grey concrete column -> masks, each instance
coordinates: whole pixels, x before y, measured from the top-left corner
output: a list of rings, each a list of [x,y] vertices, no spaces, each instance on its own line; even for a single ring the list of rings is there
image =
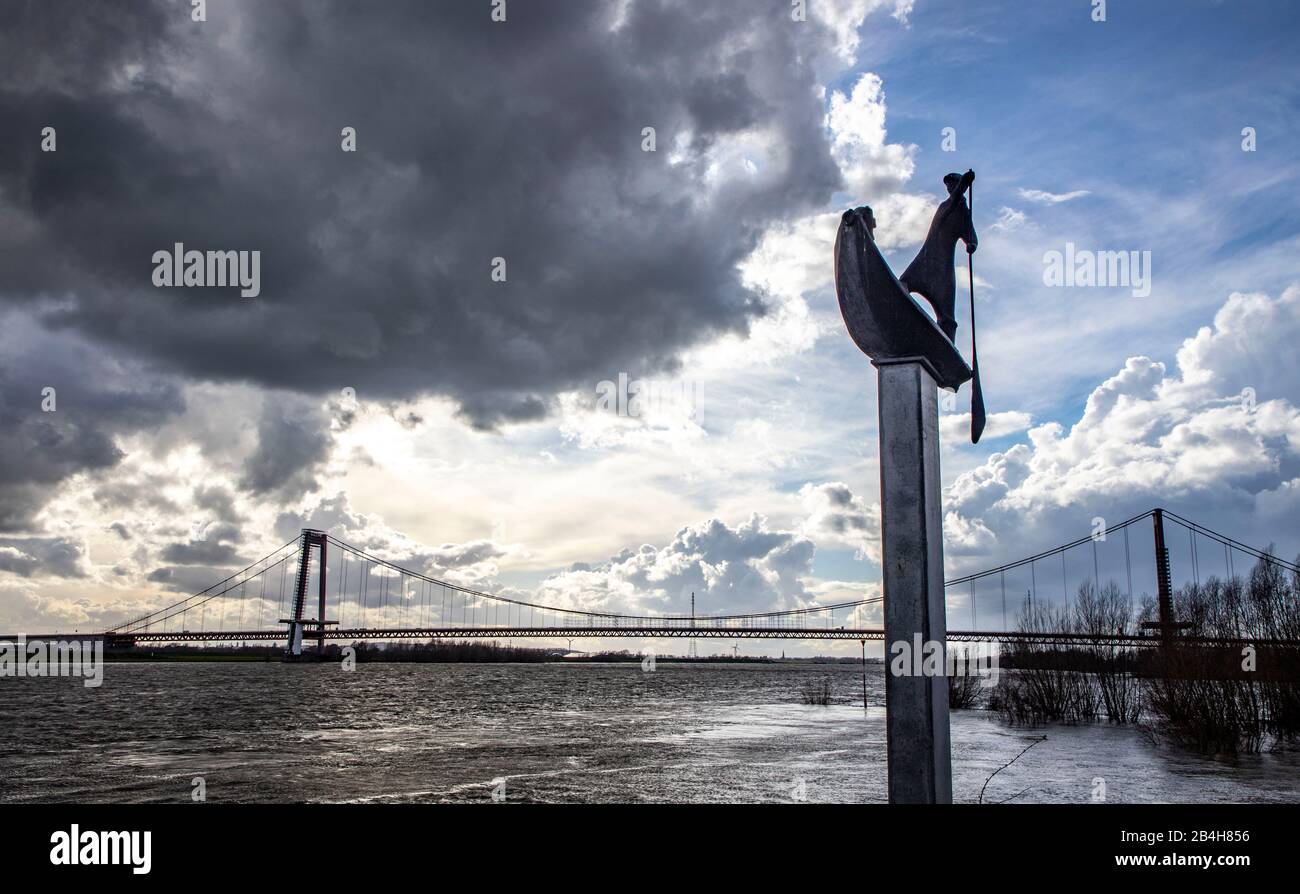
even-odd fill
[[[946,636],[937,386],[925,361],[910,358],[873,364],[879,369],[879,422],[885,628],[886,691],[889,795],[890,803],[952,803],[948,693],[943,652],[939,651],[937,676],[893,675],[889,664],[894,644],[906,642],[909,655],[921,644],[937,642],[942,651]]]

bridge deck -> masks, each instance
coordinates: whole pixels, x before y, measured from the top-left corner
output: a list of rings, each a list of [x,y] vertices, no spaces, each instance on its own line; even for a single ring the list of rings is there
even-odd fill
[[[326,641],[470,639],[560,639],[601,638],[650,639],[667,638],[884,641],[883,628],[700,627],[565,626],[561,627],[465,627],[373,628],[326,629]],[[147,643],[220,642],[285,642],[287,633],[278,630],[184,631],[170,632],[38,634],[0,634],[0,642],[15,642],[20,636],[28,642],[105,640],[108,645],[125,646]],[[1160,637],[1150,634],[1108,635],[1056,632],[986,631],[949,630],[947,642],[1056,645],[1103,645],[1145,647],[1161,645]],[[1178,636],[1176,641],[1186,645],[1236,647],[1244,646],[1300,648],[1300,642],[1284,640]],[[302,636],[306,645],[319,640],[319,632],[308,627]]]
[[[803,640],[884,640],[884,630],[879,628],[682,627],[579,626],[564,627],[466,627],[378,628],[327,629],[324,639],[333,641],[461,639],[614,638],[681,638]],[[1005,644],[1030,643],[1049,645],[1107,645],[1145,647],[1159,645],[1161,639],[1152,635],[1095,635],[1078,633],[952,630],[947,633],[947,642],[996,642]],[[108,637],[109,642],[135,643],[192,642],[285,641],[283,631],[182,631],[169,633],[153,632]],[[1249,642],[1241,639],[1180,637],[1180,643],[1213,646],[1239,646]],[[1296,646],[1300,644],[1282,641],[1249,641],[1256,646]],[[320,634],[310,629],[304,631],[304,643],[316,641]]]

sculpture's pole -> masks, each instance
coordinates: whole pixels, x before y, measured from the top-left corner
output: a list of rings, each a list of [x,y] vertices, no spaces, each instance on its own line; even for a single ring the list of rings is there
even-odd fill
[[[890,803],[952,803],[951,766],[947,679],[944,652],[946,635],[937,388],[931,365],[921,358],[873,361],[879,372],[879,424],[886,662],[886,694],[889,797]],[[937,650],[937,673],[918,675],[913,671],[923,658],[914,652],[927,647]],[[906,644],[907,674],[895,675],[892,660],[896,644]]]

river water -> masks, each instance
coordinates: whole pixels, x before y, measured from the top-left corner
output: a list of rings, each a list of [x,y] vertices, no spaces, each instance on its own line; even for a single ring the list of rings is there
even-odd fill
[[[85,688],[79,679],[0,679],[0,802],[188,802],[200,776],[207,801],[477,802],[496,798],[512,802],[883,802],[886,798],[882,667],[868,667],[867,708],[863,707],[860,669],[853,666],[659,664],[648,673],[638,664],[362,664],[348,673],[336,664],[214,663],[109,664],[101,688]],[[1102,781],[1109,802],[1223,802],[1300,801],[1300,754],[1290,751],[1219,762],[1151,745],[1138,730],[1104,725],[1010,729],[983,711],[953,712],[954,799],[974,803],[991,774],[1042,734],[1046,739],[988,782],[984,801],[1088,803]],[[830,675],[838,703],[824,707],[800,705],[800,682]]]

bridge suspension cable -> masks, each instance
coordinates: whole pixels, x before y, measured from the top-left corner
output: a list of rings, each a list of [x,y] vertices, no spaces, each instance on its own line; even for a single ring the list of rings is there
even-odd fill
[[[1081,545],[1096,541],[1093,535],[1087,535],[1071,542],[1046,550],[1037,554],[970,574],[946,580],[945,587],[950,587],[971,582],[1036,563],[1041,560],[1060,555]],[[1108,533],[1127,529],[1129,526],[1152,517],[1154,510],[1149,510],[1141,514],[1106,529]]]
[[[1018,571],[1023,575],[1021,589],[1028,607],[1038,611],[1070,609],[1077,591],[1070,587],[1090,586],[1099,592],[1108,586],[1118,587],[1131,602],[1135,597],[1133,565],[1135,561],[1153,585],[1143,590],[1141,595],[1162,597],[1165,611],[1171,611],[1171,594],[1180,581],[1199,587],[1207,578],[1207,556],[1203,539],[1223,546],[1223,580],[1236,578],[1235,554],[1243,553],[1255,563],[1264,563],[1300,576],[1300,566],[1277,557],[1270,549],[1260,550],[1164,509],[1152,509],[1109,527],[1099,518],[1093,520],[1096,527],[1091,534],[1024,558],[946,580],[950,619],[968,610],[973,628],[992,597],[1001,601],[1003,630],[1011,630],[1016,621],[1008,616],[1006,600],[1007,578]],[[1180,545],[1177,538],[1164,537],[1165,524],[1177,525],[1187,531],[1187,539]],[[1133,549],[1131,531],[1134,527],[1147,538],[1145,548]],[[996,575],[996,582],[980,601],[977,584]],[[1111,550],[1103,563],[1102,555],[1113,541],[1122,545],[1122,552]],[[1060,576],[1060,590],[1053,588],[1057,572]],[[1107,536],[1119,533],[1123,536],[1110,542]],[[1176,577],[1173,571],[1181,567],[1182,574]],[[1072,559],[1077,549],[1086,551]]]
[[[1300,574],[1300,565],[1280,558],[1268,550],[1260,550],[1184,518],[1165,509],[1165,518],[1178,524],[1198,536],[1205,537],[1215,541],[1233,551],[1247,554],[1260,561],[1277,566],[1292,573]]]
[[[395,630],[409,633],[475,629],[499,630],[526,636],[529,629],[630,628],[649,630],[697,629],[716,633],[744,629],[805,631],[834,627],[838,615],[858,628],[864,624],[852,614],[862,607],[883,602],[883,596],[768,611],[704,615],[623,613],[556,605],[483,591],[406,568],[339,539],[329,537],[333,569],[312,569],[302,550],[311,548],[306,533],[206,589],[111,628],[107,633],[123,637],[146,635],[156,639],[169,632],[194,637],[189,620],[197,617],[201,633],[207,634],[210,613],[220,629],[236,616],[239,630],[212,629],[210,639],[260,639],[282,628],[293,612],[300,612],[306,576],[332,576],[333,609],[340,616],[336,621],[298,615],[301,623],[318,631],[327,624],[361,635]],[[1153,509],[1075,540],[1024,558],[947,580],[951,630],[963,604],[970,614],[970,630],[977,630],[990,605],[1000,610],[1004,632],[1015,627],[1007,612],[1019,597],[1007,598],[1008,591],[1022,593],[1027,604],[1043,610],[1059,600],[1062,609],[1070,605],[1070,566],[1078,573],[1079,586],[1089,581],[1101,590],[1103,570],[1112,575],[1111,584],[1125,586],[1130,600],[1134,597],[1134,560],[1150,579],[1159,578],[1159,559],[1141,545],[1130,546],[1130,528],[1154,518],[1158,528],[1162,518],[1189,531],[1190,544],[1186,545],[1190,571],[1183,579],[1199,584],[1206,557],[1196,541],[1203,537],[1224,547],[1226,577],[1234,577],[1236,552],[1300,575],[1300,567],[1167,511]],[[1104,564],[1101,553],[1109,535],[1120,531],[1122,554],[1109,553]],[[1078,548],[1086,548],[1087,572],[1079,560],[1066,558]],[[993,584],[980,606],[979,583],[996,578]],[[1054,558],[1060,557],[1061,590],[1055,591],[1055,564]],[[245,619],[256,619],[255,626],[244,630]],[[310,532],[318,545],[324,532]],[[1048,589],[1040,593],[1039,583],[1046,581]]]
[[[343,541],[331,538],[331,543],[346,553],[373,566],[381,566],[408,578],[429,583],[466,596],[533,611],[595,619],[616,619],[620,621],[654,623],[704,623],[764,619],[793,618],[834,611],[848,610],[882,601],[883,597],[874,597],[831,604],[803,606],[799,608],[761,612],[714,615],[642,615],[612,612],[604,612],[544,604],[489,593],[429,576],[400,566],[393,562],[373,555]]]
[[[155,611],[138,617],[112,628],[106,632],[125,634],[161,623],[221,597],[254,577],[259,577],[288,560],[297,556],[299,541],[296,537],[268,555],[201,591]],[[255,567],[260,569],[250,574]]]

